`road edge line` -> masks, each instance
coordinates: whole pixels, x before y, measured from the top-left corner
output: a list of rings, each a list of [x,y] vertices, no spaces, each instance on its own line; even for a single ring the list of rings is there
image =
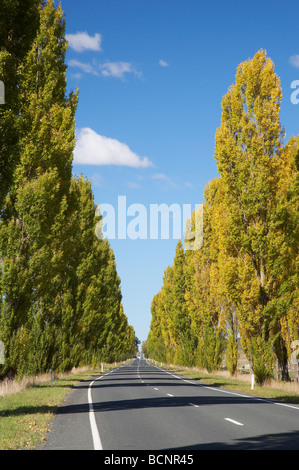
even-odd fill
[[[91,393],[91,388],[95,380],[90,383],[88,391],[89,412],[89,417],[93,442],[94,450],[103,450],[103,448],[98,428],[96,422],[94,410]]]
[[[126,364],[114,369],[113,369],[98,377],[89,384],[88,392],[89,412],[89,418],[92,436],[93,442],[94,450],[103,450],[103,448],[98,427],[96,423],[95,415],[92,398],[91,393],[91,389],[94,382],[98,380],[107,375],[108,375],[121,368],[128,364]],[[129,364],[131,363],[132,361]]]

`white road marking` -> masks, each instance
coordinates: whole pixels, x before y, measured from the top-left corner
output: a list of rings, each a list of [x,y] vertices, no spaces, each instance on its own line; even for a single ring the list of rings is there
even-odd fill
[[[236,425],[243,426],[243,424],[239,422],[229,418],[223,418],[226,420]]]
[[[155,390],[159,390],[159,388],[156,388],[154,387]]]
[[[297,407],[295,406],[283,403],[281,403],[275,402],[276,406],[277,405],[283,406],[295,409],[298,411],[299,411],[298,405]]]
[[[93,441],[94,450],[103,450],[102,444],[97,426],[95,418],[94,408],[93,405],[91,393],[91,388],[93,384],[96,381],[94,381],[90,383],[88,391],[89,412],[89,416],[92,435]]]
[[[109,371],[105,374],[99,377],[93,381],[89,384],[88,393],[89,413],[89,417],[90,423],[93,442],[94,450],[103,450],[103,448],[98,428],[96,422],[95,415],[92,398],[91,391],[92,385],[93,385],[95,381],[99,380],[103,377],[112,373],[124,366],[122,366],[118,368],[111,371]]]
[[[283,406],[295,409],[298,411],[299,411],[299,407],[284,403],[274,402],[273,400],[265,398],[259,397],[257,397],[253,395],[247,395],[230,391],[228,390],[222,390],[224,389],[210,387],[204,386],[205,388],[213,390],[219,392],[226,393],[232,395],[239,396],[243,398],[255,399],[256,400],[262,401],[267,403],[271,403],[277,405]]]
[[[184,379],[183,380],[184,382],[189,383],[193,385],[197,385],[197,384],[191,381]]]
[[[206,386],[204,386],[204,388],[212,390],[218,392],[226,393],[232,395],[239,396],[245,398],[257,399],[256,398],[256,397],[249,395],[247,395],[230,391],[228,390]]]
[[[222,389],[217,387],[211,387],[201,384],[195,383],[182,377],[177,375],[170,371],[168,371],[157,366],[153,366],[172,376],[183,381],[191,384],[197,386],[201,386],[207,389],[214,390],[212,391],[225,393],[231,395],[238,396],[244,398],[254,399],[270,403],[295,409],[299,412],[299,406],[284,403],[274,402],[273,400],[252,395],[248,395],[227,390]],[[244,426],[244,424],[230,418],[223,418],[227,421],[239,426]],[[189,402],[189,406],[198,407],[200,406]],[[171,393],[166,395],[170,397],[174,397]],[[148,362],[146,363],[150,366]]]

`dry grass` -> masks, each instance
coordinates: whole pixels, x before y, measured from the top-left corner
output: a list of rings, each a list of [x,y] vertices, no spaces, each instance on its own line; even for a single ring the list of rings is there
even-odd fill
[[[53,387],[51,386],[50,373],[40,375],[36,377],[29,377],[18,380],[5,380],[0,383],[0,413],[0,450],[31,450],[36,448],[42,443],[45,438],[49,425],[63,400],[72,388],[82,380],[87,380],[93,375],[98,375],[102,372],[101,367],[95,368],[82,367],[73,370],[67,374],[55,374]],[[112,368],[112,365],[104,364],[103,373]]]
[[[27,389],[50,381],[50,373],[46,373],[35,376],[25,377],[19,379],[9,379],[7,378],[1,381],[0,382],[0,397],[8,396],[8,395],[21,392]],[[66,373],[53,373],[54,380],[59,378],[63,378],[71,376],[71,375],[83,373],[92,369],[89,367],[82,367],[78,368],[73,368],[70,372]]]
[[[179,367],[172,364],[162,364],[163,367],[171,369],[178,373],[187,374],[190,378],[199,379],[204,383],[209,383],[210,385],[214,383],[221,387],[235,390],[239,390],[245,393],[251,393],[251,373],[239,373],[232,377],[227,370],[216,371],[212,373],[208,373],[207,370],[194,367]],[[253,393],[257,393],[264,396],[271,397],[285,401],[291,401],[297,403],[299,402],[299,382],[286,382],[275,380],[268,380],[261,386],[255,385]],[[158,361],[151,360],[151,362],[159,366],[161,365]]]
[[[14,393],[18,393],[30,387],[49,381],[49,374],[44,374],[34,377],[25,377],[21,379],[17,380],[7,378],[0,382],[0,396],[6,396]]]
[[[276,390],[280,390],[287,394],[290,393],[290,394],[299,395],[299,383],[297,382],[285,382],[272,379],[273,380],[267,380],[264,385],[268,388],[274,389]],[[238,373],[235,377],[232,378],[229,373],[229,372],[225,370],[226,371],[219,371],[218,370],[217,375],[222,376],[226,378],[231,379],[235,378],[236,380],[245,382],[249,384],[250,382],[251,384],[251,374]]]
[[[271,388],[276,390],[280,390],[286,393],[295,394],[299,394],[299,382],[285,382],[272,379],[273,380],[267,380],[264,385],[268,388]],[[234,379],[245,382],[251,384],[251,373],[243,374],[245,373],[238,373],[233,378],[227,370],[220,370],[222,371],[217,371],[217,375],[229,379]],[[202,372],[207,373],[207,371],[199,371]]]

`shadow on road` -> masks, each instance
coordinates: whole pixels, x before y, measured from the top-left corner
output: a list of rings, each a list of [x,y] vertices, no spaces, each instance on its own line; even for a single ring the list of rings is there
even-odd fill
[[[221,397],[213,396],[200,396],[196,395],[192,396],[171,397],[165,396],[166,397],[132,399],[111,401],[93,402],[93,408],[96,413],[104,412],[133,410],[145,408],[168,408],[182,407],[186,406],[190,407],[190,403],[199,406],[224,405],[257,404],[261,404],[260,400],[252,398],[240,397],[229,397],[225,396]],[[86,413],[89,409],[89,404],[87,403],[78,404],[59,407],[58,412],[60,414]]]
[[[199,406],[229,404],[258,404],[262,403],[258,399],[238,397],[224,397],[206,396],[204,397],[192,396],[186,397],[160,397],[147,399],[108,401],[102,403],[98,402],[93,404],[96,413],[142,409],[157,408],[161,408],[190,407],[190,402]],[[181,451],[188,450],[192,451],[199,450],[299,450],[299,430],[293,432],[272,434],[270,435],[258,435],[251,437],[236,439],[228,444],[224,442],[199,443],[195,445],[165,449],[164,450],[172,451],[177,450]],[[58,409],[58,414],[87,413],[90,405],[86,404],[62,406]]]
[[[203,389],[201,384],[194,384],[179,381],[172,376],[166,376],[163,371],[138,368],[138,372],[151,388],[155,385],[171,389],[174,385],[181,396],[150,396],[146,393],[136,393],[134,398],[129,398],[128,388],[133,387],[135,392],[137,391],[137,387],[147,389],[146,383],[142,383],[136,374],[136,369],[132,372],[128,366],[118,371],[112,372],[93,382],[92,389],[106,389],[97,395],[98,401],[95,401],[96,393],[93,394],[93,409],[100,422],[105,422],[105,418],[114,422],[124,422],[129,418],[127,411],[134,410],[173,410],[177,408],[189,408],[189,413],[193,413],[191,404],[200,407],[211,407],[225,405],[246,405],[250,414],[250,406],[273,404],[271,400],[262,400],[254,397],[223,394],[218,394],[204,386],[204,393],[200,393]],[[184,443],[191,442],[191,446],[173,447],[161,450],[169,451],[228,450],[299,450],[299,425],[298,430],[292,431],[293,427],[290,432],[255,435],[248,429],[248,435],[234,434],[235,439],[225,435],[223,437],[223,442],[198,442],[200,434],[196,432],[197,426],[191,441],[186,439]],[[90,410],[85,389],[82,395],[86,401],[78,403],[76,396],[71,400],[64,403],[56,410],[61,423],[82,421],[84,413],[86,420]],[[82,380],[76,388],[86,389],[90,386],[91,380]],[[126,387],[124,394],[116,394],[114,400],[112,390],[116,391],[116,387]],[[131,414],[137,416],[141,423],[144,416],[142,411],[140,414]],[[166,418],[168,414],[158,413],[153,416],[162,415]],[[203,431],[202,435],[203,440],[207,437]],[[169,440],[168,442],[183,442],[181,441]],[[100,414],[112,412],[106,416]],[[193,415],[187,414],[188,419]],[[111,394],[109,394],[109,388],[111,388]]]
[[[180,447],[168,449],[163,449],[169,451],[182,451],[187,450],[191,451],[202,450],[299,450],[299,431],[297,432],[281,433],[270,435],[260,435],[249,438],[249,437],[237,439],[230,444],[219,442],[205,443],[184,447]]]

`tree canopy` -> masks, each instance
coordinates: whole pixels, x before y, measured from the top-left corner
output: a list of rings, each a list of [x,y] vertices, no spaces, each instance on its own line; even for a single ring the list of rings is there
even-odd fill
[[[107,240],[96,236],[95,229],[99,219],[90,183],[86,178],[73,175],[73,152],[75,144],[75,116],[78,99],[77,89],[66,97],[66,73],[65,56],[67,49],[64,15],[60,5],[56,6],[53,0],[16,2],[5,0],[2,8],[1,25],[0,79],[6,84],[7,105],[0,107],[0,180],[5,182],[0,191],[0,239],[1,281],[0,339],[5,345],[5,364],[0,367],[0,375],[17,375],[41,373],[47,370],[66,371],[75,366],[127,359],[135,354],[135,335],[123,310],[120,280],[118,276],[114,254]]]
[[[203,217],[204,237],[202,249],[180,252],[181,263],[175,258],[174,264],[165,271],[163,287],[153,300],[152,309],[152,322],[146,346],[148,354],[159,359],[163,357],[189,365],[196,363],[210,371],[221,366],[225,354],[227,367],[232,374],[236,373],[238,365],[238,348],[239,342],[259,382],[274,374],[284,380],[289,378],[288,366],[291,353],[291,344],[299,335],[298,284],[299,207],[298,202],[298,191],[299,137],[292,137],[285,144],[285,133],[279,118],[282,95],[280,80],[275,71],[274,63],[263,50],[259,50],[254,57],[238,65],[235,82],[223,97],[221,123],[215,134],[215,155],[219,176],[206,185]],[[184,355],[188,348],[179,338],[187,338],[190,351]],[[176,289],[174,280],[180,278],[180,290]],[[170,356],[166,354],[169,349],[176,352]],[[180,310],[176,314],[176,304]]]

